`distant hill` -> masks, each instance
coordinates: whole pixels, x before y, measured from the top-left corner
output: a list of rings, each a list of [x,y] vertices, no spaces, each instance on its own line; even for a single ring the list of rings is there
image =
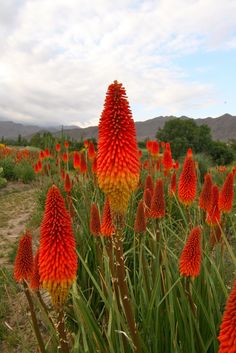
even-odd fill
[[[225,114],[216,118],[209,117],[204,119],[194,119],[198,125],[206,124],[211,128],[213,139],[225,141],[232,139],[236,139],[236,117],[229,114]],[[61,129],[57,127],[44,128],[32,125],[25,125],[7,121],[0,121],[0,139],[3,135],[6,138],[17,138],[20,133],[22,137],[30,138],[34,134],[38,132],[48,131],[52,132],[55,136],[61,136]],[[153,139],[155,136],[158,129],[164,126],[165,122],[176,117],[172,116],[161,116],[144,121],[135,122],[137,134],[137,137],[139,141],[143,140],[147,138]],[[85,128],[81,128],[76,126],[64,126],[63,128],[66,135],[76,140],[92,138],[97,138],[98,132],[98,126],[93,126]],[[180,119],[190,119],[185,116],[181,116]]]
[[[194,119],[198,125],[206,124],[211,128],[212,134],[213,139],[218,140],[226,141],[230,139],[236,139],[236,117],[229,114],[225,114],[217,118]],[[175,116],[160,116],[155,118],[144,121],[136,122],[135,125],[136,125],[137,139],[140,141],[144,140],[147,138],[154,139],[158,129],[163,128],[166,121],[176,118]],[[71,137],[78,140],[82,138],[85,139],[95,137],[93,138],[97,138],[98,134],[98,126],[92,126],[85,128],[69,129],[65,130],[66,134]],[[191,119],[185,116],[181,116],[180,119]],[[59,131],[53,135],[60,136]]]

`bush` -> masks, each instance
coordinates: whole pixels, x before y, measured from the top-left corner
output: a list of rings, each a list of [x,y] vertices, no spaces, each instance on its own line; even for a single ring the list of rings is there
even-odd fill
[[[7,184],[7,180],[5,178],[1,177],[1,176],[3,173],[3,169],[4,168],[0,167],[0,189],[1,188],[5,187]]]
[[[201,154],[203,153],[194,155],[194,159],[197,161],[198,165],[200,180],[203,184],[204,180],[204,176],[209,170],[212,166],[213,163],[211,158],[205,154]]]
[[[232,163],[234,159],[234,153],[232,149],[225,143],[220,141],[212,141],[210,148],[209,153],[215,163],[219,165],[226,165]]]
[[[20,180],[25,183],[28,183],[34,180],[35,176],[34,170],[32,166],[28,163],[26,162],[22,162],[22,163],[15,165],[14,170],[13,169],[16,179]]]
[[[8,157],[4,158],[5,159],[0,160],[0,167],[4,168],[3,169],[3,177],[4,177],[8,180],[16,180],[16,177],[14,172],[15,164],[12,158]]]

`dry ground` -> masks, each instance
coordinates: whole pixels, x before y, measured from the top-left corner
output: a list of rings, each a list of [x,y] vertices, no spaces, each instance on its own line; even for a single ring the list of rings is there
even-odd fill
[[[17,182],[9,182],[6,188],[0,190],[0,353],[36,353],[37,349],[35,345],[35,341],[30,322],[27,318],[28,314],[26,309],[27,305],[24,294],[19,285],[15,284],[12,274],[14,260],[19,238],[27,225],[34,210],[36,205],[35,190],[35,186],[25,184]]]

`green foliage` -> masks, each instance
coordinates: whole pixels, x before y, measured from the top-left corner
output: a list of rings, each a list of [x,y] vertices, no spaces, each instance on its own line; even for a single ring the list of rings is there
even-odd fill
[[[1,176],[2,174],[3,176],[3,169],[4,168],[0,167],[0,189],[1,188],[5,187],[7,184],[7,180]]]
[[[172,149],[174,158],[179,158],[180,156],[185,154],[188,148],[192,148],[195,153],[200,153],[208,150],[212,140],[210,128],[206,125],[198,126],[193,119],[180,119],[176,118],[168,121],[164,125],[163,129],[159,129],[156,135],[157,139],[162,140],[160,141],[170,142]]]
[[[56,141],[55,137],[49,132],[46,132],[42,133],[38,132],[31,137],[30,141],[30,145],[41,149],[50,148],[50,149],[54,148]]]
[[[35,175],[33,167],[27,161],[23,161],[22,163],[16,164],[13,170],[14,174],[16,179],[21,181],[25,183],[29,183],[35,179]]]
[[[202,184],[204,180],[204,176],[209,170],[212,166],[213,163],[211,158],[205,154],[201,154],[203,153],[194,155],[194,160],[196,160],[198,164],[198,167],[200,179],[200,180]]]
[[[232,163],[234,159],[234,153],[232,149],[225,143],[221,141],[212,141],[211,145],[210,146],[209,153],[215,163],[219,165],[226,165]]]
[[[15,163],[11,157],[7,157],[1,160],[0,161],[0,165],[3,169],[3,176],[8,180],[16,180],[16,176],[14,172]]]

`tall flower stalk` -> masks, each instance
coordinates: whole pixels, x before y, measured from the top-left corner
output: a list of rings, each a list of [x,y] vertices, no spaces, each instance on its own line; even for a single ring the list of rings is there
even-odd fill
[[[103,110],[99,124],[97,170],[98,183],[100,187],[105,193],[109,201],[112,219],[115,229],[115,234],[113,238],[113,243],[116,260],[116,271],[122,302],[132,338],[134,347],[134,352],[141,353],[140,340],[129,295],[124,262],[123,245],[125,218],[129,200],[131,194],[136,188],[138,184],[140,168],[138,154],[135,127],[125,90],[121,83],[115,82],[108,87],[108,89]]]
[[[64,317],[63,306],[67,298],[71,284],[76,280],[77,264],[77,260],[74,235],[73,235],[70,215],[66,209],[64,200],[58,188],[54,184],[49,190],[47,195],[45,211],[41,227],[39,254],[39,271],[42,287],[48,290],[51,296],[53,305],[54,305],[58,312],[58,333],[59,333],[61,349],[63,353],[68,353],[69,349],[64,322]]]

